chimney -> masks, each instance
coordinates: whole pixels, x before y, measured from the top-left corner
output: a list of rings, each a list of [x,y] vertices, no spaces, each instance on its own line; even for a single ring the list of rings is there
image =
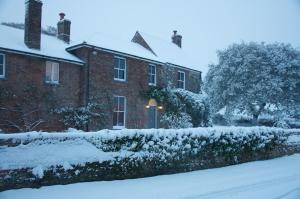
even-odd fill
[[[71,42],[70,41],[70,31],[71,21],[64,18],[65,17],[65,13],[59,13],[60,19],[58,23],[57,22],[57,27],[58,33],[57,37],[67,43]]]
[[[41,45],[41,27],[42,7],[42,1],[38,0],[26,0],[25,3],[25,19],[24,38],[24,43],[30,48],[36,49],[40,49]]]
[[[175,30],[172,32],[174,33],[172,37],[172,42],[177,45],[177,46],[181,48],[182,46],[182,36],[181,35],[177,35],[177,31]]]

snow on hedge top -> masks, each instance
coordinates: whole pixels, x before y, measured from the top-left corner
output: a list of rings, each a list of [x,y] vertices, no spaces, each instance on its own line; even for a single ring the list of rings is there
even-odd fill
[[[32,49],[29,48],[25,45],[24,40],[24,30],[22,30],[10,27],[3,25],[0,24],[0,37],[1,35],[0,44],[0,48],[4,48],[6,49],[19,51],[23,52],[28,53],[61,59],[80,63],[84,63],[83,61],[73,55],[69,53],[65,50],[65,49],[70,46],[67,44],[55,37],[42,34],[41,37],[41,48],[40,50]]]
[[[111,130],[103,130],[96,132],[85,132],[78,130],[74,129],[70,129],[66,132],[54,132],[50,133],[46,132],[29,132],[25,133],[5,134],[0,134],[0,140],[6,140],[11,139],[16,142],[20,141],[22,142],[26,142],[37,139],[41,140],[48,139],[54,139],[61,140],[83,138],[89,139],[90,138],[113,139],[122,137],[126,137],[131,138],[137,135],[150,135],[158,138],[161,137],[181,137],[190,134],[193,136],[197,136],[212,137],[210,136],[218,137],[223,134],[227,134],[231,133],[235,135],[245,136],[248,134],[255,134],[259,135],[262,133],[269,133],[273,132],[282,133],[287,133],[291,130],[269,127],[223,127],[211,127],[207,128],[203,127],[196,128],[174,129],[133,129]],[[294,132],[298,130],[293,130]]]

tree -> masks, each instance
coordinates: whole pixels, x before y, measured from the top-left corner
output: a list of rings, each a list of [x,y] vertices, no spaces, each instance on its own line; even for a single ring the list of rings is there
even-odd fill
[[[299,50],[294,48],[288,44],[278,43],[270,44],[250,42],[250,43],[233,44],[223,51],[218,51],[219,62],[209,66],[208,74],[206,75],[204,88],[210,99],[211,107],[215,113],[222,108],[226,107],[226,112],[229,114],[236,110],[245,111],[252,115],[254,123],[256,123],[259,115],[262,113],[267,104],[273,104],[282,107],[286,107],[286,110],[294,110],[299,107],[300,99],[300,54]]]

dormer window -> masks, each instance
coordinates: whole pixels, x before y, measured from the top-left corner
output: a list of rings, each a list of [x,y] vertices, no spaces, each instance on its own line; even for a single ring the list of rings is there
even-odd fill
[[[126,59],[121,57],[116,57],[118,56],[114,57],[114,80],[121,81],[126,81]]]
[[[5,55],[4,54],[0,54],[0,78],[4,78],[5,76]]]
[[[47,61],[46,64],[46,83],[55,84],[59,84],[59,64],[55,62]]]
[[[185,88],[185,72],[181,71],[178,71],[178,82],[177,80],[178,84],[178,88],[186,89]]]

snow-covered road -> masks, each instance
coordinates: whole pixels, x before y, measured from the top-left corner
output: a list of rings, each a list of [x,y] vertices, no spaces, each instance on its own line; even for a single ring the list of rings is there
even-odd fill
[[[104,182],[96,182],[80,183],[68,185],[60,185],[44,187],[37,189],[24,189],[7,191],[0,193],[0,199],[64,199],[68,198],[77,199],[102,199],[118,199],[122,198],[139,199],[204,199],[208,198],[225,199],[229,198],[234,199],[300,199],[300,154],[294,155],[271,160],[253,162],[239,165],[179,174],[169,175],[138,179]]]

